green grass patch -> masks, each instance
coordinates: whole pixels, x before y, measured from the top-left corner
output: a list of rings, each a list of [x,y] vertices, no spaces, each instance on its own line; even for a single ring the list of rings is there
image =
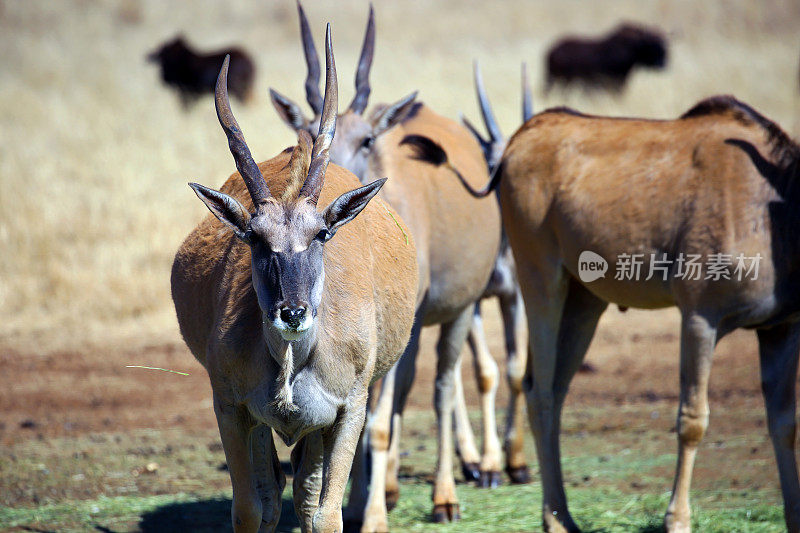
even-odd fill
[[[202,494],[178,494],[147,496],[102,497],[91,500],[44,505],[34,508],[18,508],[0,507],[0,523],[5,528],[21,527],[54,529],[60,531],[206,531],[229,531],[230,491]],[[540,530],[541,517],[539,509],[542,488],[538,483],[521,486],[502,486],[491,491],[464,485],[458,487],[462,519],[459,523],[438,525],[430,522],[432,487],[427,483],[405,481],[401,487],[401,499],[397,507],[390,515],[390,528],[394,531],[452,531],[483,532]],[[575,520],[586,532],[660,532],[662,517],[669,498],[667,493],[656,495],[631,495],[613,489],[568,489]],[[733,498],[724,506],[701,500],[694,502],[693,527],[698,532],[720,533],[741,532],[745,533],[778,532],[785,530],[781,506],[760,503],[757,498]],[[284,493],[284,509],[279,531],[300,531],[291,506],[291,486]]]
[[[50,531],[112,531],[117,532],[230,531],[230,484],[216,430],[189,434],[176,429],[26,441],[0,451],[0,530],[19,528]],[[604,416],[602,409],[585,408],[564,417],[563,464],[566,487],[574,520],[587,532],[639,532],[660,531],[675,467],[675,435],[639,413],[631,424],[588,426],[594,417]],[[541,531],[541,491],[532,443],[527,437],[526,448],[534,481],[524,486],[503,485],[491,491],[459,482],[457,491],[461,506],[461,522],[441,525],[431,523],[432,478],[436,461],[435,420],[431,412],[411,411],[405,417],[401,450],[401,497],[397,508],[388,516],[392,531],[485,531]],[[764,436],[713,434],[698,456],[692,491],[693,525],[696,532],[777,532],[785,530],[780,494],[771,451]],[[279,531],[286,532],[299,530],[291,500],[291,483],[288,479]],[[156,473],[141,474],[141,467],[151,462],[159,463]],[[279,457],[286,462],[288,450],[279,444]],[[645,406],[645,415],[654,407]]]
[[[429,484],[405,483],[401,487],[401,498],[397,508],[390,514],[390,528],[397,531],[456,531],[481,532],[541,530],[541,488],[538,483],[522,486],[502,486],[491,491],[463,485],[458,486],[462,520],[455,524],[438,525],[430,523],[431,501],[431,488]],[[573,517],[584,531],[609,532],[640,532],[661,531],[663,515],[669,500],[669,494],[649,495],[634,495],[616,490],[591,488],[568,489]],[[746,532],[784,532],[783,512],[780,506],[761,503],[755,498],[751,499],[731,497],[729,506],[707,505],[701,497],[693,502],[693,526],[695,531],[717,533]]]

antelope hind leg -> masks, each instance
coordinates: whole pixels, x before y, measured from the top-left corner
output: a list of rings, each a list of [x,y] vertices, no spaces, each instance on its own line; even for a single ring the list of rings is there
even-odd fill
[[[525,336],[525,314],[523,301],[519,287],[515,287],[513,294],[505,294],[500,296],[500,306],[504,329],[507,358],[507,381],[509,388],[509,398],[506,417],[506,424],[503,447],[505,452],[506,462],[505,470],[513,484],[522,484],[529,483],[531,479],[524,453],[525,415],[525,399],[523,394],[522,383],[526,366],[526,357],[519,350],[528,345]]]
[[[795,454],[796,438],[796,384],[798,368],[798,350],[800,346],[800,326],[792,324],[778,326],[768,329],[758,330],[763,395],[765,400],[769,433],[772,441],[778,469],[784,504],[785,519],[787,530],[792,533],[800,533],[800,485]]]
[[[485,488],[495,488],[501,483],[501,447],[497,432],[497,425],[495,415],[496,401],[499,373],[498,365],[490,353],[478,306],[473,314],[468,338],[468,342],[474,355],[474,364],[481,404],[483,439],[483,449],[480,466],[480,477],[478,486]]]
[[[550,277],[534,270],[522,274],[520,279],[528,313],[529,341],[529,358],[525,381],[527,390],[528,414],[535,440],[542,480],[543,492],[542,518],[545,531],[558,533],[580,531],[569,513],[561,468],[559,440],[561,412],[570,381],[580,366],[599,319],[608,304],[597,298],[562,270],[558,268]]]
[[[433,496],[433,519],[437,522],[455,521],[461,518],[452,469],[454,447],[453,442],[452,420],[454,393],[454,374],[457,367],[461,351],[470,327],[472,311],[471,306],[464,309],[454,321],[442,325],[437,346],[437,369],[434,400],[436,408],[438,428],[438,456]]]
[[[480,455],[475,444],[475,440],[469,420],[463,388],[463,377],[461,371],[461,360],[454,374],[454,415],[456,452],[460,462],[464,479],[468,482],[480,480]]]

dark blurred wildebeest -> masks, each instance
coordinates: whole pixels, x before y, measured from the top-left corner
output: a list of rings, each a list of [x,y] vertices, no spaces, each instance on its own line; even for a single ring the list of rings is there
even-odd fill
[[[658,69],[664,68],[667,60],[667,47],[665,37],[658,31],[626,22],[604,38],[598,39],[571,37],[560,40],[552,46],[547,56],[546,90],[550,90],[555,83],[566,85],[579,82],[585,89],[601,88],[614,91],[621,91],[632,68],[637,65]]]
[[[164,44],[158,49],[147,56],[148,61],[161,64],[161,77],[166,84],[176,87],[185,107],[204,94],[214,94],[216,80],[226,54],[230,54],[229,79],[229,92],[243,103],[249,99],[255,74],[255,67],[253,62],[245,52],[237,48],[225,49],[205,54],[195,52],[186,42],[182,35]]]

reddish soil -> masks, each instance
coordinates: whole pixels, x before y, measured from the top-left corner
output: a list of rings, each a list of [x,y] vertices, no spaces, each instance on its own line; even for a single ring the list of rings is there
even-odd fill
[[[88,432],[117,432],[140,428],[164,428],[179,427],[189,430],[214,428],[215,422],[211,406],[211,390],[205,372],[181,342],[132,350],[118,349],[32,354],[0,349],[0,442],[8,444],[29,438],[78,435]],[[581,406],[608,405],[610,418],[602,423],[614,425],[615,407],[631,403],[678,402],[678,316],[675,310],[652,312],[630,311],[624,314],[612,308],[604,317],[587,358],[596,371],[580,374],[574,380],[568,400],[569,409],[580,410]],[[738,425],[740,431],[751,431],[723,415],[726,409],[746,406],[758,409],[762,402],[759,387],[757,348],[753,333],[739,331],[724,339],[717,348],[711,382],[712,425]],[[409,404],[412,409],[430,409],[433,393],[435,329],[429,328],[424,334],[416,381]],[[490,347],[503,368],[500,325],[494,305],[484,305]],[[478,398],[469,352],[465,350],[464,378],[468,402],[476,407]],[[186,376],[154,370],[129,368],[125,365],[146,365],[188,372]],[[507,396],[507,388],[501,380],[497,406],[504,407]]]

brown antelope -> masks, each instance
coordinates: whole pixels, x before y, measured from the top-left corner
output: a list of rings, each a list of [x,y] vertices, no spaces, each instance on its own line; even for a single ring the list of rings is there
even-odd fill
[[[348,515],[354,523],[363,520],[362,531],[386,530],[386,505],[384,486],[392,504],[397,496],[397,464],[399,421],[413,378],[421,327],[429,325],[442,325],[437,346],[436,406],[439,444],[436,480],[433,491],[434,521],[457,520],[459,511],[452,468],[452,424],[454,375],[471,321],[472,308],[486,287],[499,245],[500,227],[498,205],[474,200],[450,175],[450,170],[412,159],[413,150],[401,143],[409,136],[424,135],[435,139],[452,155],[451,160],[463,176],[473,184],[488,176],[479,146],[462,126],[436,114],[427,107],[414,101],[415,93],[393,104],[377,106],[370,115],[364,115],[370,91],[369,74],[374,48],[374,16],[371,10],[356,76],[356,95],[348,109],[338,118],[339,132],[331,148],[331,160],[351,170],[362,180],[379,170],[392,178],[380,193],[405,219],[416,242],[419,271],[419,304],[409,344],[397,367],[385,377],[369,433],[372,461],[370,490],[367,496],[364,466],[356,460]],[[281,117],[295,130],[308,130],[317,122],[319,113],[318,60],[303,9],[299,7],[301,33],[308,71],[305,87],[307,99],[316,117],[306,119],[299,105],[272,90],[272,100]]]
[[[720,338],[737,328],[755,329],[758,337],[763,396],[783,494],[786,526],[791,533],[800,532],[800,486],[795,455],[796,417],[795,387],[800,346],[800,246],[796,240],[800,229],[800,148],[774,123],[731,96],[718,96],[702,101],[678,119],[664,121],[591,117],[565,109],[548,110],[530,119],[511,138],[492,182],[477,195],[486,195],[498,182],[503,219],[515,259],[528,317],[530,337],[528,370],[524,381],[543,485],[543,521],[548,531],[579,531],[569,512],[561,473],[559,443],[560,415],[570,380],[582,362],[600,316],[609,303],[650,309],[675,305],[681,310],[680,403],[677,421],[678,459],[671,500],[664,521],[669,532],[690,531],[689,489],[697,448],[709,423],[707,392],[713,349]],[[616,275],[603,275],[609,262],[616,265]]]
[[[178,251],[172,268],[172,292],[182,335],[193,354],[208,371],[213,391],[214,407],[233,486],[232,521],[235,531],[274,530],[278,522],[285,479],[273,444],[271,427],[288,445],[296,443],[291,455],[295,508],[303,531],[341,531],[343,494],[365,417],[368,387],[392,367],[407,344],[414,316],[417,272],[415,247],[404,225],[383,201],[373,199],[386,179],[362,186],[350,172],[328,163],[337,117],[337,81],[328,25],[326,40],[327,76],[319,133],[312,146],[309,134],[300,131],[297,146],[257,166],[231,111],[226,86],[229,59],[225,59],[216,87],[216,110],[239,172],[229,178],[219,192],[197,184],[190,185],[212,213],[191,232]],[[319,200],[329,205],[319,213],[316,207]]]
[[[506,471],[513,483],[529,483],[530,477],[523,450],[524,420],[522,385],[525,360],[518,355],[518,346],[525,346],[524,309],[522,298],[516,278],[516,269],[507,239],[504,232],[489,283],[482,294],[482,299],[497,297],[502,316],[507,357],[507,376],[510,392],[504,441],[506,456]],[[481,400],[483,435],[483,454],[478,456],[468,418],[461,380],[456,381],[456,439],[465,477],[475,479],[480,487],[496,487],[500,482],[501,450],[496,430],[495,403],[499,371],[496,363],[489,350],[483,327],[480,302],[476,302],[468,341],[472,352]],[[484,138],[466,118],[462,117],[462,121],[479,143],[483,151],[490,174],[494,172],[505,147],[506,141],[496,121],[484,87],[478,63],[474,63],[475,84],[483,120],[489,134],[488,139]],[[523,123],[532,116],[532,99],[525,64],[522,69]]]

